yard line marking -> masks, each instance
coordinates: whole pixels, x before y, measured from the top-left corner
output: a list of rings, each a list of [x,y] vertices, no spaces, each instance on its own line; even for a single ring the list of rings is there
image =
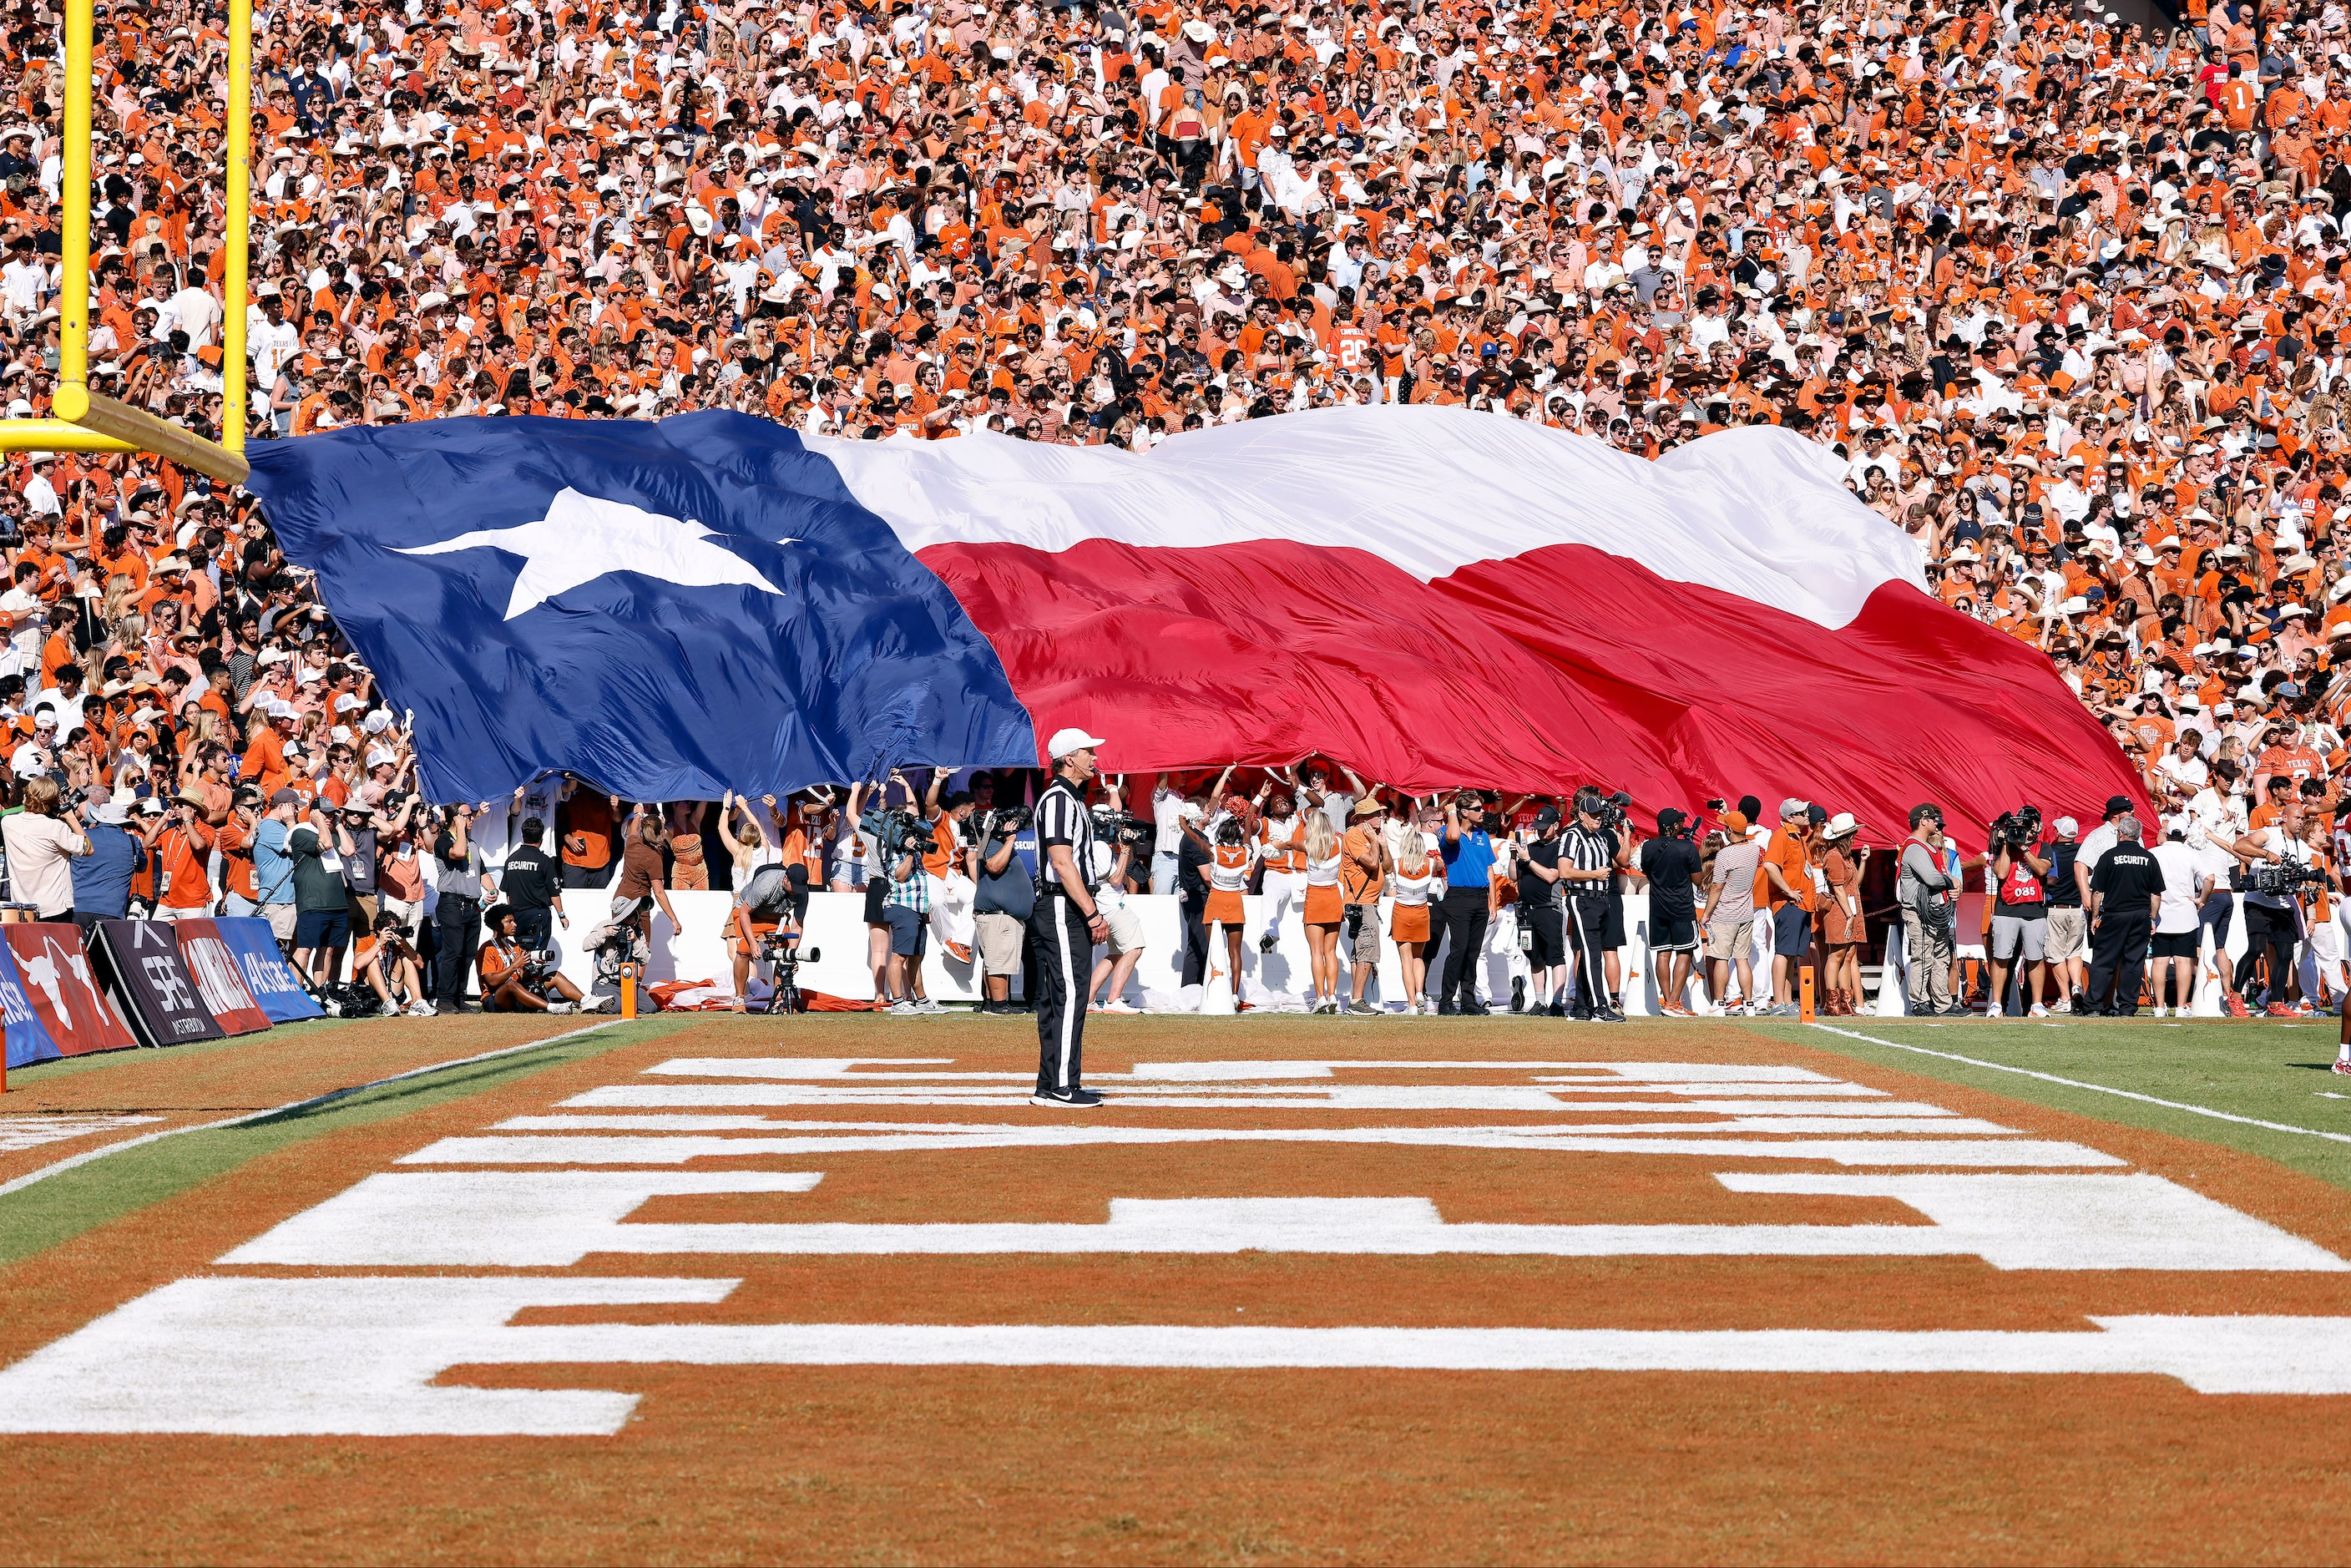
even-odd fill
[[[2095,1092],[2220,1120],[2351,1145],[2351,1135],[2271,1122],[2108,1086],[2075,1081],[2043,1072],[1888,1040],[1816,1022],[1811,1028],[1888,1048],[1933,1056],[1980,1068],[2011,1073],[2069,1087]]]
[[[277,1106],[214,1122],[167,1129],[73,1155],[0,1185],[0,1197],[89,1162],[169,1137],[194,1132],[222,1129],[299,1112],[378,1087],[584,1036],[624,1020],[611,1019],[543,1039],[408,1071],[362,1084],[344,1087]]]
[[[152,1113],[46,1113],[0,1117],[0,1153],[15,1153],[55,1142],[67,1141],[123,1127],[150,1124],[164,1119]]]
[[[641,1396],[590,1388],[482,1387],[444,1380],[455,1368],[489,1365],[914,1366],[1391,1369],[1536,1372],[2167,1376],[2205,1395],[2351,1395],[2351,1367],[2340,1352],[2351,1318],[2093,1315],[2087,1331],[1629,1330],[1529,1328],[1217,1326],[1180,1323],[594,1322],[514,1325],[517,1312],[555,1305],[692,1309],[725,1301],[737,1279],[345,1276],[326,1278],[197,1278],[166,1284],[0,1371],[0,1431],[35,1433],[201,1433],[260,1436],[610,1436],[622,1429]]]

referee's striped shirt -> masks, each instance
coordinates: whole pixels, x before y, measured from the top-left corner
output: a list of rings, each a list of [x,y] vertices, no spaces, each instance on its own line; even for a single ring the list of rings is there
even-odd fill
[[[1613,859],[1611,841],[1605,833],[1583,828],[1579,822],[1569,825],[1562,835],[1559,863],[1562,872],[1573,870],[1587,873],[1610,869]],[[1562,880],[1561,886],[1568,894],[1589,896],[1606,894],[1613,889],[1614,878]]]
[[[1049,893],[1065,892],[1058,884],[1058,874],[1047,852],[1050,846],[1062,843],[1071,847],[1075,868],[1090,893],[1095,885],[1094,853],[1095,843],[1092,818],[1081,796],[1066,779],[1057,777],[1040,797],[1034,815],[1038,837],[1040,885]]]

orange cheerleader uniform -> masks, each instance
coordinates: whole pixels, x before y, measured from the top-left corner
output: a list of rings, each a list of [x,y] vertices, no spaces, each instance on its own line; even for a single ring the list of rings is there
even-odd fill
[[[1214,848],[1214,862],[1207,868],[1210,889],[1203,915],[1204,924],[1242,925],[1245,921],[1243,899],[1253,856],[1249,847],[1219,845]]]
[[[1303,912],[1303,923],[1308,925],[1338,926],[1343,920],[1342,894],[1338,883],[1341,856],[1334,854],[1326,861],[1309,861],[1306,867],[1308,883]]]

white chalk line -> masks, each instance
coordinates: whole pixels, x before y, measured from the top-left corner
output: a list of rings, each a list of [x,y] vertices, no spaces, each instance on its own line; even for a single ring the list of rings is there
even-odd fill
[[[1928,1055],[1984,1069],[2015,1074],[2066,1087],[2098,1092],[2228,1122],[2351,1145],[2351,1135],[2248,1117],[2190,1103],[2171,1101],[2127,1090],[2068,1079],[2049,1073],[1885,1040],[1817,1022],[1808,1027],[1875,1045]]]
[[[358,1085],[346,1086],[290,1103],[217,1121],[167,1129],[78,1154],[0,1185],[0,1197],[5,1197],[47,1178],[96,1160],[177,1135],[208,1130],[219,1130],[302,1111],[376,1088],[581,1037],[628,1019],[610,1019],[553,1036],[408,1071]]]

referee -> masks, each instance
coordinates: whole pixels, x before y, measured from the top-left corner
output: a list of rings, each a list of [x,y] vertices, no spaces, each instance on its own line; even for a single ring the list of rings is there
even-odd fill
[[[1576,968],[1576,992],[1571,1016],[1579,1021],[1624,1022],[1607,982],[1605,957],[1612,947],[1610,916],[1616,912],[1614,889],[1615,842],[1599,821],[1602,796],[1589,789],[1578,792],[1573,803],[1577,819],[1562,836],[1558,858],[1558,880],[1566,897],[1568,938]]]
[[[1040,797],[1033,817],[1042,862],[1029,930],[1036,956],[1036,1007],[1040,1043],[1040,1064],[1032,1103],[1080,1107],[1099,1106],[1103,1097],[1081,1087],[1082,1033],[1089,991],[1079,985],[1092,976],[1094,944],[1107,938],[1107,924],[1094,898],[1094,836],[1083,790],[1097,770],[1094,748],[1105,742],[1072,727],[1055,732],[1047,747],[1055,777]]]

